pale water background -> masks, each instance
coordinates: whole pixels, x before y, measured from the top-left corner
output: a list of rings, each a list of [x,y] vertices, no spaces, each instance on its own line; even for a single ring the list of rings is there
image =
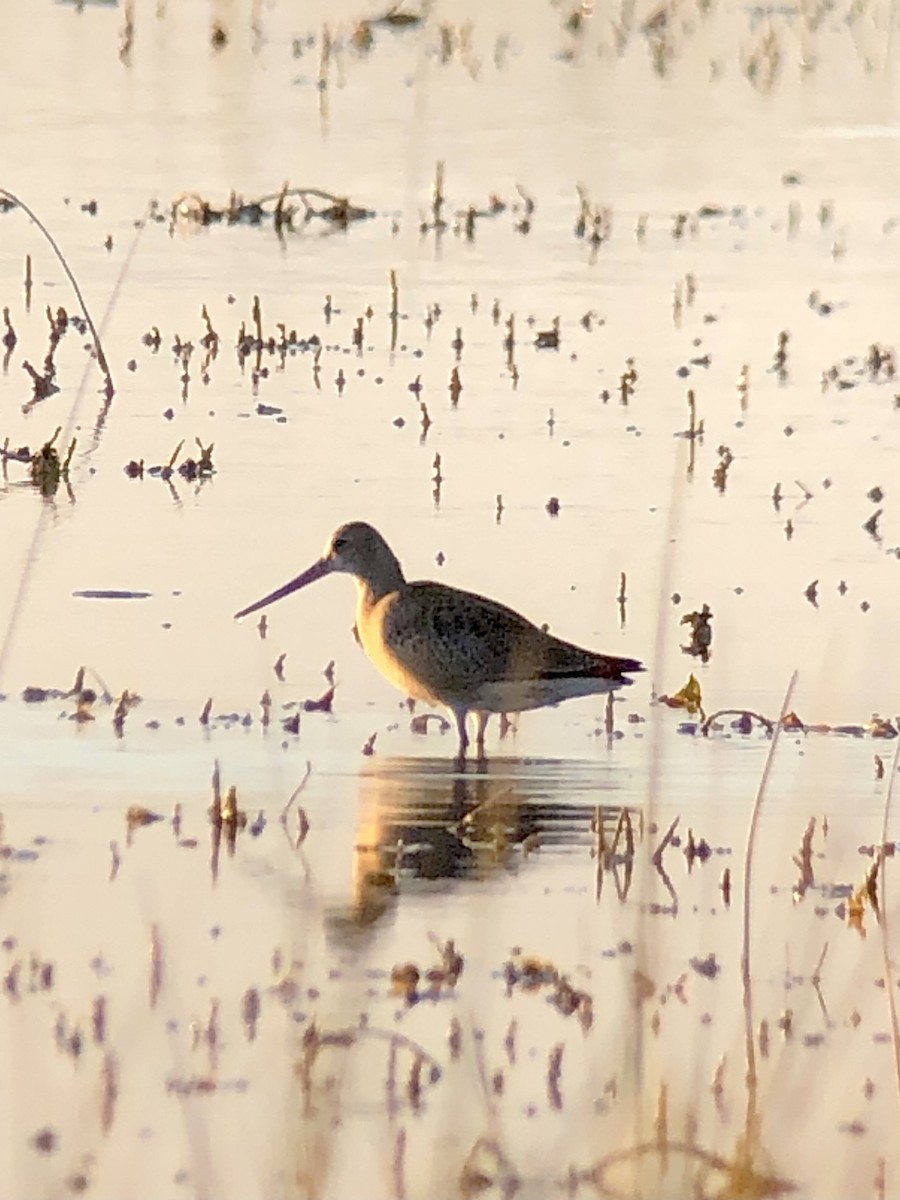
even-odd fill
[[[58,393],[24,410],[48,345],[47,305],[79,311],[56,259],[20,210],[0,215],[0,299],[19,338],[0,381],[0,445],[75,444],[69,484],[44,500],[16,461],[0,477],[0,810],[2,814],[0,1196],[443,1197],[482,1195],[737,1195],[737,1162],[751,1161],[761,1196],[788,1182],[809,1198],[898,1194],[893,858],[886,859],[885,927],[866,900],[860,930],[847,915],[881,837],[893,742],[830,732],[781,735],[763,799],[751,878],[752,1008],[740,988],[747,825],[771,744],[762,729],[686,734],[688,715],[652,702],[697,674],[706,711],[745,707],[775,720],[795,669],[792,707],[806,723],[861,726],[896,712],[898,382],[866,362],[897,338],[900,187],[896,13],[888,6],[433,4],[415,28],[359,27],[385,11],[356,4],[7,4],[0,43],[0,182],[30,205],[57,238],[97,321],[117,391],[107,406],[87,339],[70,326],[55,353]],[[649,670],[616,702],[613,738],[595,699],[523,716],[503,741],[490,726],[487,766],[456,772],[451,734],[412,732],[408,710],[353,645],[350,584],[332,579],[272,609],[266,641],[230,615],[313,561],[335,524],[357,517],[380,527],[409,571],[494,595],[577,642],[642,658]],[[193,192],[217,207],[278,192],[284,182],[346,196],[375,215],[342,231],[316,219],[291,231],[170,219],[173,200]],[[594,1001],[592,1025],[549,1004],[550,986],[507,989],[503,968],[516,948],[551,963]],[[71,698],[25,704],[24,687],[68,689],[81,665],[92,687],[141,694],[117,739],[109,704],[79,725]],[[459,982],[411,1006],[390,991],[395,964],[434,965],[451,937],[466,960]],[[208,808],[214,763],[253,823],[211,873]],[[180,442],[214,444],[215,476],[203,482],[125,475],[129,460],[164,465]],[[238,362],[238,328],[251,328],[257,295],[267,338],[280,322],[323,349]],[[635,856],[602,871],[594,821],[612,830],[623,806],[634,812]],[[714,614],[711,661],[685,656],[682,617],[708,603]],[[310,762],[303,846],[277,821]],[[302,712],[297,736],[280,723],[327,687],[322,671],[335,661],[334,715]],[[745,1023],[757,1049],[759,1125],[747,1118]],[[601,245],[576,236],[579,184],[601,217]],[[180,803],[184,821],[125,832],[130,804],[171,816]],[[445,232],[427,231],[437,162],[444,163]],[[811,817],[813,887],[793,898]],[[309,1028],[341,1038],[302,1068]],[[690,828],[713,852],[689,871],[682,851]],[[151,593],[145,600],[90,600],[73,594],[97,588]],[[466,209],[487,210],[492,193],[508,206],[465,233]],[[222,343],[204,364],[204,304]],[[704,438],[684,438],[691,388]],[[559,317],[559,350],[532,344]],[[399,315],[392,349],[390,271],[396,271]],[[681,843],[651,857],[676,817]],[[29,254],[35,283],[29,308],[22,283]],[[264,690],[274,703],[269,729],[259,723]],[[620,378],[633,366],[633,393],[621,403]],[[171,346],[193,342],[187,367]],[[563,1046],[556,1091],[550,1056]]]

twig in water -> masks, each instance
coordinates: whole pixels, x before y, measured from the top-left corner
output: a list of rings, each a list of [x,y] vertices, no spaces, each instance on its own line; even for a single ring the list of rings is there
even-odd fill
[[[291,795],[281,812],[279,820],[282,824],[286,824],[287,817],[289,812],[299,795],[305,787],[311,774],[311,762],[307,761],[304,775],[300,783]]]

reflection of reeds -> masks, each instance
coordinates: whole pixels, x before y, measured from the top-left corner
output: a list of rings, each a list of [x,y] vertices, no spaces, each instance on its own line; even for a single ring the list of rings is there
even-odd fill
[[[177,1008],[179,935],[152,918],[142,943],[149,951],[142,1002],[156,1020],[184,1022],[190,1058],[166,1071],[163,1094],[214,1127],[213,1096],[242,1104],[246,1113],[279,1094],[295,1135],[287,1165],[294,1183],[284,1195],[333,1197],[344,1184],[346,1147],[362,1135],[376,1142],[385,1183],[378,1196],[523,1196],[674,1197],[779,1196],[790,1191],[791,1162],[772,1157],[770,1134],[782,1111],[773,1085],[784,1057],[796,1056],[809,1026],[800,997],[776,1019],[756,998],[764,940],[756,905],[771,879],[758,840],[786,724],[782,714],[774,729],[750,821],[742,880],[742,1004],[731,1004],[728,937],[697,953],[677,976],[671,975],[673,929],[703,935],[682,892],[713,869],[716,852],[696,830],[703,812],[657,825],[642,806],[563,802],[572,781],[563,776],[554,788],[499,758],[461,775],[439,759],[428,766],[379,759],[361,776],[351,901],[342,912],[323,912],[330,941],[315,978],[311,967],[322,908],[322,817],[306,822],[302,844],[290,832],[285,867],[299,860],[298,894],[286,908],[297,945],[272,961],[272,980],[248,978],[238,961],[228,987],[202,997],[192,1022]],[[550,957],[533,946],[547,933],[537,926],[506,959],[486,953],[488,926],[507,922],[509,897],[524,903],[553,865],[553,853],[583,887],[592,857],[599,879],[592,920],[614,919],[617,958],[605,969],[593,952],[579,965],[568,949]],[[96,1128],[104,1139],[118,1136],[134,1061],[121,1032],[121,1001],[103,992],[82,1019],[66,1010],[54,1033],[60,1056],[93,1078]],[[430,921],[443,917],[442,928],[393,969],[385,948],[409,918],[428,879],[430,896],[448,884],[457,900],[483,890],[469,928],[452,907],[429,904]],[[742,1015],[744,1045],[704,1047],[699,1023],[695,1051],[710,1066],[705,1080],[681,1066],[679,1013],[697,1017],[708,1002],[715,1025],[733,1008]],[[19,1010],[51,991],[62,1009],[61,978],[48,961],[35,959],[5,978],[5,998]],[[809,822],[794,854],[804,889],[784,890],[787,905],[800,905],[822,886],[816,823]],[[865,904],[886,931],[887,818],[880,845],[873,848]],[[287,833],[300,799],[313,812],[332,784],[308,771],[281,811]],[[210,821],[221,833],[241,815],[236,792],[215,773]],[[827,1028],[841,1019],[824,1000],[827,942],[807,983]],[[240,883],[248,837],[236,841],[227,886]],[[444,858],[444,877],[429,851],[449,837],[462,848]],[[137,828],[152,823],[153,811],[134,804],[129,820]],[[561,894],[551,885],[545,896],[550,915]]]

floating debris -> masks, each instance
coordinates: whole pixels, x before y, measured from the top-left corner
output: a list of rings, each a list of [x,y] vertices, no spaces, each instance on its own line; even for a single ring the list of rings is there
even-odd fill
[[[182,223],[205,225],[217,224],[259,226],[271,222],[277,234],[299,231],[312,220],[317,219],[340,229],[348,229],[352,224],[372,218],[376,215],[374,211],[356,204],[349,199],[320,188],[291,188],[286,184],[278,191],[253,200],[245,200],[233,191],[225,207],[217,208],[198,193],[192,192],[183,193],[171,203],[171,219],[173,226]]]
[[[701,609],[684,615],[681,619],[681,625],[690,625],[691,639],[689,643],[680,647],[684,653],[700,658],[703,663],[708,662],[711,654],[712,629],[710,624],[713,615],[708,605],[704,604]]]
[[[4,465],[9,462],[28,464],[31,484],[46,498],[51,498],[56,494],[61,483],[69,484],[69,471],[77,439],[72,439],[64,458],[61,458],[54,444],[61,431],[61,425],[55,431],[51,438],[38,450],[33,452],[26,446],[10,449],[8,438],[0,448],[0,460]]]
[[[130,805],[126,813],[126,824],[129,836],[137,829],[152,824],[160,822],[165,819],[162,814],[146,808],[140,805]]]
[[[335,686],[333,683],[318,700],[306,699],[303,703],[303,710],[306,712],[320,712],[331,713],[333,710],[333,701],[335,693]]]
[[[704,719],[701,686],[695,676],[691,674],[686,683],[678,692],[671,696],[660,695],[657,701],[671,708],[684,709],[691,715],[698,715]]]
[[[142,479],[146,476],[161,478],[164,482],[169,482],[175,473],[187,482],[208,480],[215,472],[212,456],[214,442],[205,447],[198,438],[194,439],[200,453],[197,459],[189,457],[181,461],[176,469],[175,465],[184,446],[184,440],[179,442],[167,463],[146,467],[143,459],[129,461],[123,469],[126,476],[133,479]]]

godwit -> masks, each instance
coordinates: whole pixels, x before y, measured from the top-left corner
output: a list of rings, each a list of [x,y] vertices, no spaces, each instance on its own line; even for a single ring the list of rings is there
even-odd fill
[[[558,703],[571,697],[608,692],[631,681],[625,674],[643,670],[642,664],[634,659],[600,655],[554,637],[513,610],[493,600],[437,582],[407,582],[397,558],[379,532],[364,522],[352,522],[337,529],[321,558],[300,575],[236,614],[236,620],[272,603],[332,572],[354,575],[357,585],[356,631],[370,660],[392,684],[408,696],[447,707],[454,715],[459,735],[459,758],[463,760],[469,743],[465,721],[470,712],[476,713],[477,747],[483,749],[485,727],[491,713],[516,712]]]

